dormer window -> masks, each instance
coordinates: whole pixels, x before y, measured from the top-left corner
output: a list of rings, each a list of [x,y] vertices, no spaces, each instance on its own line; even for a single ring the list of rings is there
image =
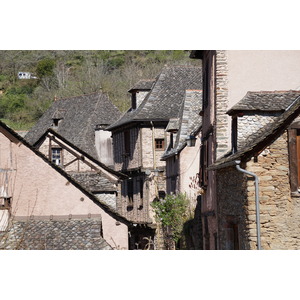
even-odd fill
[[[53,119],[53,127],[58,127],[59,123],[61,119]]]
[[[132,92],[132,109],[136,109],[137,107],[137,96],[135,91],[133,94]]]
[[[232,151],[233,153],[237,152],[237,147],[238,149],[237,145],[238,135],[238,121],[237,123],[238,119],[236,115],[235,117],[232,117]]]

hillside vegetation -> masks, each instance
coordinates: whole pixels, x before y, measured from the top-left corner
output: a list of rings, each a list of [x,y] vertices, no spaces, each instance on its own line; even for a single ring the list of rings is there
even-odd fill
[[[151,50],[147,51],[137,50],[126,51],[116,50],[94,50],[88,51],[70,50],[24,51],[0,51],[0,119],[16,130],[28,130],[45,111],[55,98],[64,98],[101,91],[107,93],[114,104],[122,111],[128,109],[130,100],[128,91],[138,80],[155,78],[164,65],[195,64],[193,60],[189,59],[189,52],[178,50]],[[18,79],[18,72],[29,72],[35,75],[36,79]]]

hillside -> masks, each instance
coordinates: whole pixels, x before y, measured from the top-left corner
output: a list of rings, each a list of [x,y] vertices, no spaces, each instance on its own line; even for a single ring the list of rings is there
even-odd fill
[[[129,106],[129,96],[128,91],[132,85],[142,78],[155,78],[165,64],[191,64],[196,63],[189,58],[189,52],[180,50],[132,50],[128,51],[122,50],[67,50],[21,51],[0,51],[0,119],[16,130],[25,130],[31,127],[49,106],[55,98],[64,98],[101,91],[109,94],[110,99],[121,111],[125,111]],[[35,78],[31,79],[19,79],[18,72],[28,72],[33,74]]]

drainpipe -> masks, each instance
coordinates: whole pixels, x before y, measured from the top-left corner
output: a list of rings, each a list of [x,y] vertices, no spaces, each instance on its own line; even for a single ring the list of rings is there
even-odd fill
[[[241,172],[251,176],[254,177],[255,181],[255,194],[256,212],[256,220],[257,238],[257,250],[261,250],[261,245],[260,226],[260,217],[259,198],[259,179],[257,175],[248,171],[245,170],[240,167],[240,161],[236,161],[236,169]]]

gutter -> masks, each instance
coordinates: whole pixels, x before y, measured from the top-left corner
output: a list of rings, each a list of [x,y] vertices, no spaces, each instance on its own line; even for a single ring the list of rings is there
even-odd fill
[[[251,172],[245,170],[240,167],[240,161],[235,161],[236,165],[236,168],[238,171],[251,176],[254,177],[255,181],[255,195],[256,213],[256,222],[257,240],[257,250],[261,250],[261,244],[260,225],[260,216],[259,197],[259,179],[257,175]]]
[[[216,166],[209,167],[208,170],[216,170],[224,168],[229,167],[235,166],[238,171],[248,175],[254,177],[255,181],[255,194],[256,214],[256,222],[257,240],[257,250],[261,250],[261,243],[260,224],[260,215],[259,196],[259,179],[257,175],[251,172],[245,170],[240,167],[241,160],[234,160],[223,164]]]

